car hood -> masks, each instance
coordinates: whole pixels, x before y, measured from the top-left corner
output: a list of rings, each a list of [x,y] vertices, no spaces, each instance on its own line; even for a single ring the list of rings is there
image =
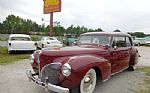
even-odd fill
[[[103,46],[102,49],[100,46],[99,48],[92,46],[74,46],[70,47],[56,48],[46,48],[42,49],[42,52],[40,54],[40,68],[42,68],[47,64],[49,64],[53,62],[59,62],[56,60],[61,60],[59,59],[64,58],[64,60],[65,60],[69,59],[67,58],[71,56],[86,55],[95,55],[93,56],[102,55],[106,55],[108,53],[107,48],[106,50]],[[35,58],[38,58],[38,54],[35,54]],[[35,51],[34,53],[36,53]]]
[[[60,56],[58,57],[63,56],[68,56],[75,55],[90,54],[99,54],[106,53],[106,49],[104,48],[89,47],[85,46],[87,47],[83,46],[85,47],[81,46],[71,46],[73,47],[69,47],[57,48],[47,48],[43,49],[42,55],[49,56]]]

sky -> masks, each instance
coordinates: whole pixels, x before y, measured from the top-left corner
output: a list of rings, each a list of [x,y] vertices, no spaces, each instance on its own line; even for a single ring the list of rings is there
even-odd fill
[[[84,26],[88,28],[94,28],[92,29],[100,28],[105,31],[107,32],[111,32],[117,29],[121,30],[123,32],[143,32],[147,34],[150,34],[150,0],[62,0],[62,10],[63,11],[54,13],[54,22],[57,21],[61,23],[59,24],[66,28],[73,24],[75,26]],[[50,14],[43,14],[43,0],[0,0],[0,22],[3,22],[8,15],[13,14],[17,16],[19,16],[24,19],[31,19],[31,20],[36,22],[40,25],[44,23],[42,20],[43,17],[45,21],[49,21],[50,19]],[[49,22],[45,22],[45,24],[49,24]]]

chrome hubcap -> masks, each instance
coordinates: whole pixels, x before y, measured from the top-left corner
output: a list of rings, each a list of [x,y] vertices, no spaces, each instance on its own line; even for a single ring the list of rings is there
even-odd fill
[[[85,79],[83,85],[83,90],[86,92],[90,90],[93,84],[93,78],[92,74],[89,73]]]

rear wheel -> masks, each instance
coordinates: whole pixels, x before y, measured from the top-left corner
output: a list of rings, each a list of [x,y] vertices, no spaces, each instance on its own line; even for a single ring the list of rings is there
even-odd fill
[[[137,52],[135,56],[134,65],[130,65],[128,68],[129,71],[133,71],[137,68],[137,64],[139,59],[139,53]]]

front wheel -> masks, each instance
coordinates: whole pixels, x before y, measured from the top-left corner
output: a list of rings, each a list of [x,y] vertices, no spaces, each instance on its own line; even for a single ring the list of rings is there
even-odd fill
[[[12,52],[13,51],[8,51],[8,54],[11,54]]]
[[[42,46],[43,49],[45,47],[43,43]]]
[[[137,46],[140,46],[140,43],[138,43]]]
[[[71,90],[70,93],[93,93],[94,90],[96,85],[96,73],[94,69],[93,68],[89,70],[81,81],[79,86]]]
[[[93,93],[94,90],[96,85],[96,73],[94,69],[90,69],[86,74],[82,80],[81,79],[80,88],[80,93]]]

